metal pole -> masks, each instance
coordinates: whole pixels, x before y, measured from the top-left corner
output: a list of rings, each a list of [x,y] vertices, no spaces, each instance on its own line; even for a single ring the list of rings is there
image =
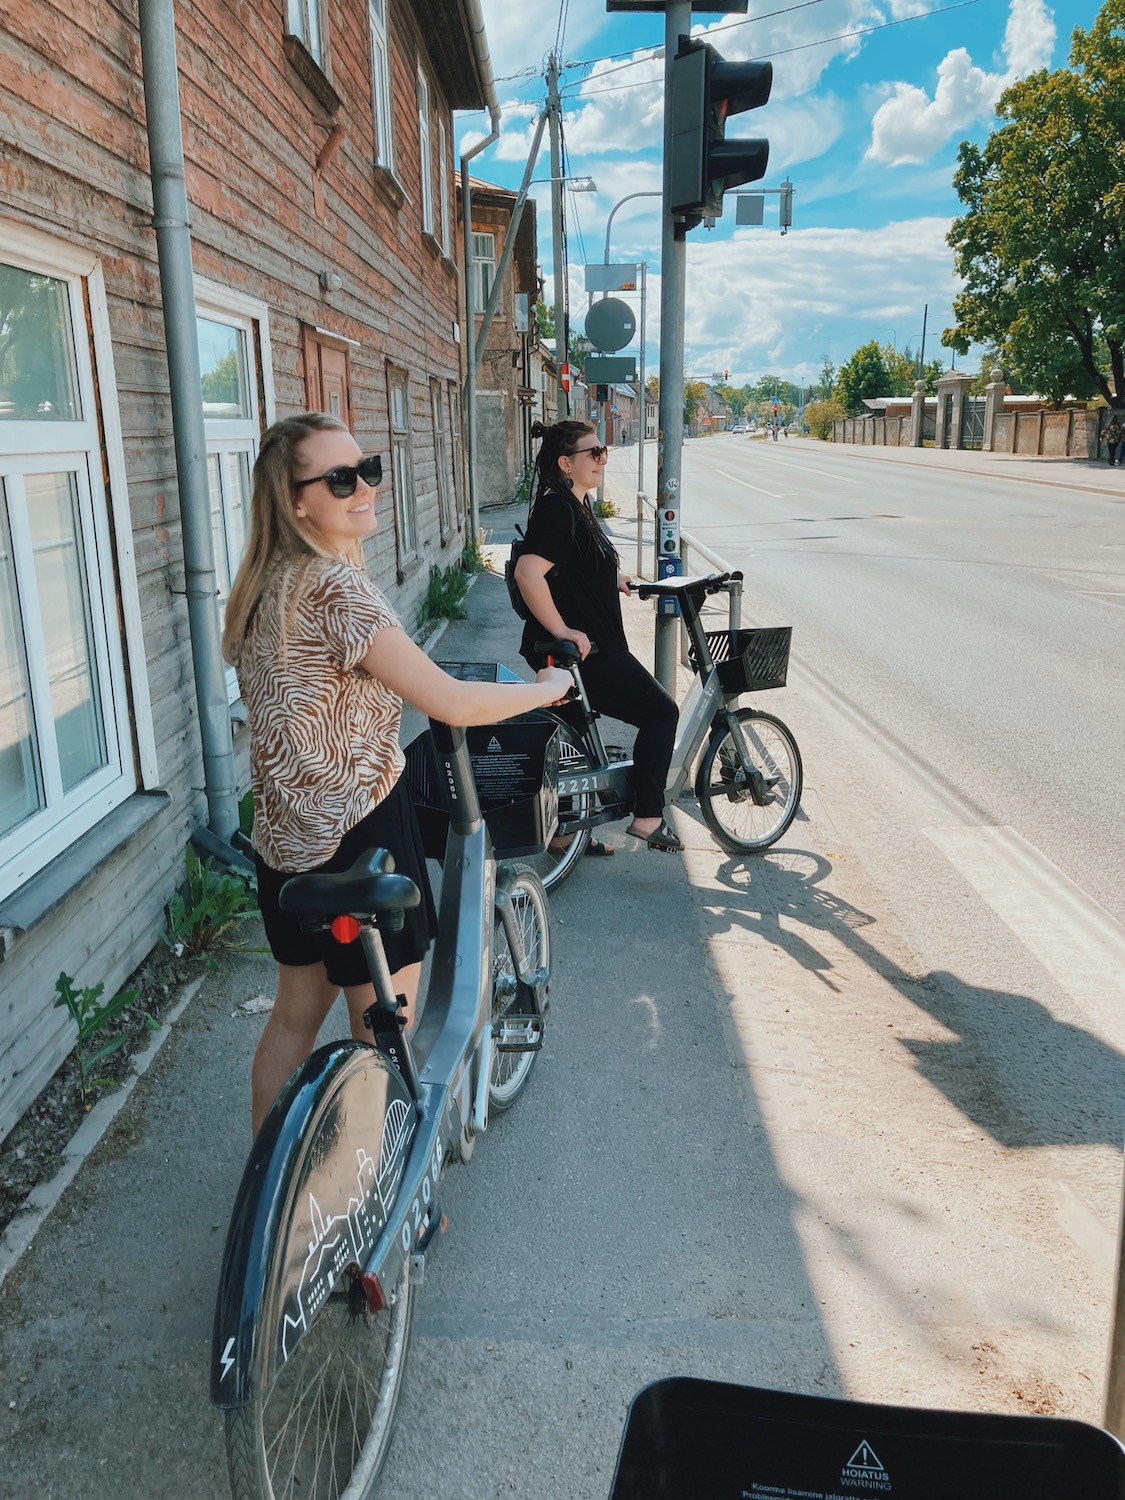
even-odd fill
[[[657,498],[658,514],[671,502],[678,509],[682,501],[681,488],[683,421],[684,316],[686,277],[686,240],[669,210],[672,145],[672,60],[678,50],[680,34],[690,35],[692,9],[691,0],[669,0],[665,15],[664,198],[662,218],[659,427],[658,442]],[[654,676],[667,689],[675,695],[676,671],[676,619],[657,613]]]
[[[636,562],[638,576],[643,576],[644,474],[644,448],[647,420],[647,401],[645,385],[645,345],[647,278],[647,262],[641,262],[638,380],[639,419],[637,459],[637,492],[636,503],[637,525]]]
[[[928,314],[928,303],[924,307],[924,313],[919,358],[918,378],[924,380],[924,351],[926,336],[926,329]]]
[[[555,350],[557,389],[557,419],[561,420],[570,415],[569,396],[563,384],[563,367],[567,363],[569,343],[566,310],[566,270],[564,256],[563,211],[563,188],[561,161],[561,107],[558,90],[558,57],[552,52],[547,63],[547,109],[550,133],[554,304],[555,330]]]
[[[482,363],[488,336],[501,296],[506,274],[514,253],[518,229],[521,221],[546,121],[546,114],[540,114],[523,177],[506,231],[502,252],[494,273],[493,284],[481,317],[481,326],[475,337],[473,357],[477,370]]]
[[[183,544],[188,621],[199,719],[209,830],[221,840],[229,840],[239,826],[237,786],[225,668],[222,657],[211,522],[188,205],[182,137],[173,0],[140,0],[139,19],[155,229],[170,387],[171,408]]]

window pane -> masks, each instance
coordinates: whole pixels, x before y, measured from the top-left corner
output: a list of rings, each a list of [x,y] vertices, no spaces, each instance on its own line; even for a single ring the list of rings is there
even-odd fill
[[[63,281],[0,263],[0,420],[76,420],[81,417],[67,287]]]
[[[229,547],[229,564],[232,582],[242,559],[246,536],[246,520],[249,513],[250,497],[250,455],[245,451],[232,451],[224,455],[227,485],[227,503]]]
[[[205,419],[228,419],[249,418],[252,414],[247,371],[245,334],[242,329],[197,316],[197,334],[201,372],[202,395]]]
[[[43,636],[63,788],[67,792],[108,761],[97,668],[94,656],[87,572],[80,529],[77,487],[73,474],[27,475],[25,487]]]
[[[207,472],[212,540],[219,598],[223,601],[229,593],[231,574],[227,551],[226,537],[223,516],[220,463],[220,454],[207,454]]]
[[[44,804],[32,734],[27,668],[19,610],[16,581],[5,505],[0,504],[0,833],[7,833]]]

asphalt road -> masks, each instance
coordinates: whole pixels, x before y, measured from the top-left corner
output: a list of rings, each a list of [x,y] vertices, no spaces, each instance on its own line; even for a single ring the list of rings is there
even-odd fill
[[[686,449],[687,527],[748,571],[747,617],[796,626],[791,686],[762,700],[795,727],[808,772],[803,814],[777,850],[747,863],[720,855],[687,799],[674,812],[686,855],[657,856],[611,830],[615,858],[587,861],[553,901],[557,963],[549,1040],[527,1094],[441,1187],[450,1228],[429,1258],[398,1431],[378,1493],[383,1500],[607,1497],[628,1400],[645,1381],[674,1372],[869,1399],[1098,1418],[1112,1279],[1122,1131],[1122,939],[1116,823],[1121,671],[1112,640],[1122,527],[1114,497],[938,474],[795,442],[768,450],[727,437]],[[269,959],[242,953],[213,971],[114,1125],[0,1291],[0,1500],[224,1496],[222,1425],[206,1400],[212,1302],[225,1224],[247,1146],[247,1069],[261,1025],[237,1006],[272,986]],[[499,580],[484,577],[435,655],[513,662],[517,631]],[[651,613],[636,601],[626,606],[637,651],[651,653]],[[612,483],[628,494],[627,454],[614,454]],[[633,536],[623,519],[613,529],[628,560]]]

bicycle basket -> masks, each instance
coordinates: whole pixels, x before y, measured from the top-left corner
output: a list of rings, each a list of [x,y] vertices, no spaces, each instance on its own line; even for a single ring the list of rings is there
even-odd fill
[[[786,686],[792,626],[705,632],[705,637],[716,665],[720,685],[724,691],[731,694],[755,692]],[[695,652],[693,648],[689,652],[689,664],[697,674],[699,667]]]
[[[552,723],[517,720],[467,729],[467,742],[480,804],[498,858],[526,857],[543,853],[558,821],[558,730]],[[406,776],[412,793],[427,858],[443,859],[449,819],[438,776],[436,756],[428,729],[405,748]]]
[[[643,1389],[630,1404],[610,1500],[698,1500],[702,1497],[832,1496],[854,1500],[886,1494],[892,1500],[988,1500],[1018,1496],[1020,1500],[1055,1500],[1078,1495],[1085,1500],[1120,1500],[1125,1494],[1125,1449],[1107,1431],[1073,1420],[1048,1417],[925,1410],[751,1388],[683,1376],[661,1380]]]

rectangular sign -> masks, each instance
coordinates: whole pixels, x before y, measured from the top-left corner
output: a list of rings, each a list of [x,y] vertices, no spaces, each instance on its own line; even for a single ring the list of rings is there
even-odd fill
[[[638,278],[638,264],[617,263],[619,264],[585,265],[585,290],[589,293],[611,292],[636,289]]]
[[[631,382],[636,380],[636,362],[634,356],[618,356],[592,355],[587,357],[584,368],[584,378],[587,384],[602,383],[610,384]]]
[[[736,225],[762,226],[764,222],[764,194],[748,194],[738,193],[736,197]]]

